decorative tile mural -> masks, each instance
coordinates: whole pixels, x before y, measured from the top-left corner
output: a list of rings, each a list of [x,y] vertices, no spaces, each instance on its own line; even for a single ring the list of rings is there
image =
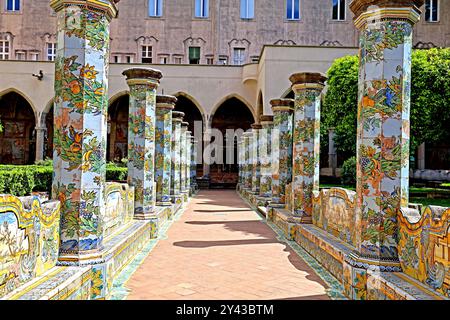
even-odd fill
[[[320,113],[321,93],[324,87],[326,77],[317,73],[298,73],[291,76],[292,88],[295,93],[294,126],[293,139],[293,167],[292,190],[294,199],[293,204],[293,212],[295,216],[301,217],[301,222],[310,223],[311,219],[313,203],[313,191],[318,191],[319,187],[320,163],[319,164],[320,148]]]
[[[157,205],[171,205],[170,187],[171,185],[171,170],[172,132],[172,110],[173,110],[177,99],[172,96],[162,96],[158,95],[156,100],[157,104],[156,113],[156,130],[155,134],[156,142],[155,165],[156,197]]]
[[[356,226],[358,230],[357,238],[359,251],[362,256],[388,260],[397,259],[397,219],[396,214],[401,205],[407,206],[408,200],[409,158],[409,120],[410,98],[412,31],[411,21],[402,21],[388,20],[378,22],[370,27],[362,30],[360,38],[360,67],[357,142],[357,215]]]
[[[251,149],[252,155],[252,193],[259,195],[260,188],[261,172],[261,167],[260,158],[261,154],[260,149],[260,135],[262,127],[260,124],[251,124],[253,136]]]
[[[180,200],[181,192],[181,128],[182,118],[184,117],[184,113],[176,111],[172,111],[172,142],[171,165],[171,197],[173,202],[177,204],[177,200]]]
[[[156,90],[162,75],[160,71],[152,69],[133,68],[124,71],[123,73],[127,78],[127,83],[130,89],[129,123],[128,130],[128,184],[135,187],[135,216],[140,219],[148,219],[154,212],[156,200],[155,197],[156,193],[154,180],[155,172],[155,137],[156,115]]]
[[[185,188],[187,192],[188,196],[190,194],[191,186],[191,161],[192,155],[191,157],[192,143],[192,139],[191,132],[187,130],[186,135],[186,140],[185,159],[186,163],[185,168]]]
[[[57,264],[60,241],[60,205],[59,201],[52,201],[41,204],[39,198],[35,197],[24,197],[20,198],[8,195],[0,195],[0,298],[27,282],[49,270]]]
[[[58,48],[56,52],[55,67],[54,138],[54,150],[53,159],[54,173],[52,189],[52,197],[61,201],[61,231],[60,260],[77,261],[79,253],[101,249],[103,234],[102,217],[105,211],[104,203],[105,197],[104,190],[106,167],[106,121],[108,102],[107,96],[109,45],[109,22],[116,14],[116,9],[110,1],[97,1],[95,10],[91,7],[82,4],[78,1],[57,0],[50,3],[57,15]]]
[[[272,183],[272,205],[285,204],[285,191],[286,185],[292,181],[292,144],[293,122],[293,112],[294,100],[290,99],[276,99],[270,101],[274,115],[274,132],[272,144],[273,148],[272,157],[273,168]]]
[[[261,122],[262,128],[260,131],[260,140],[259,147],[261,151],[260,156],[260,165],[261,171],[260,186],[260,190],[259,194],[261,197],[270,198],[272,195],[272,156],[271,152],[272,140],[273,116],[269,116],[263,115],[260,120]]]
[[[450,208],[446,208],[433,206],[429,206],[424,209],[422,213],[415,209],[402,208],[399,214],[399,223],[398,246],[399,256],[403,272],[449,298],[450,296]]]
[[[183,198],[187,191],[186,187],[187,183],[187,174],[186,176],[187,170],[187,139],[186,139],[188,128],[188,122],[182,122],[181,125],[180,157],[181,164],[180,165],[180,180],[181,194],[182,192],[183,196]]]

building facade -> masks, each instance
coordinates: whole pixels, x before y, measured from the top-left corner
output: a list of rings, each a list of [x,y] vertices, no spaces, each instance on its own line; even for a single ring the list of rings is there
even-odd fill
[[[349,9],[349,0],[138,0],[118,2],[119,17],[111,23],[111,62],[122,63],[187,64],[224,64],[239,65],[258,61],[263,45],[342,46],[357,47],[358,32],[353,25],[353,15]],[[54,60],[56,45],[56,16],[49,4],[49,0],[0,0],[0,59],[50,61]],[[426,0],[422,14],[422,18],[415,28],[413,43],[415,47],[450,47],[450,2],[443,0]]]

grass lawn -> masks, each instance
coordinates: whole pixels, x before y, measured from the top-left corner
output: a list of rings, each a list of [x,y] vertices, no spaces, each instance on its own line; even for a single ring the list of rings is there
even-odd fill
[[[450,198],[444,199],[436,199],[419,197],[419,198],[413,197],[415,198],[410,198],[410,202],[413,203],[419,203],[425,206],[430,205],[440,206],[445,207],[450,207]]]

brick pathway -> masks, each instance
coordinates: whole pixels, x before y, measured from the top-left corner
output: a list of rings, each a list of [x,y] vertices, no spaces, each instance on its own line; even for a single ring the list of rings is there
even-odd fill
[[[233,190],[202,191],[193,199],[179,220],[174,222],[167,234],[167,238],[160,241],[125,285],[131,291],[127,299],[186,299],[190,300],[213,299],[329,299],[325,291],[327,286],[305,262],[289,247],[277,240],[276,235],[271,228],[260,220],[259,216],[246,205]]]

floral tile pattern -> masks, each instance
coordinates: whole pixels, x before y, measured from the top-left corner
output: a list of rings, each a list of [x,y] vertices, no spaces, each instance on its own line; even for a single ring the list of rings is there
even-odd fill
[[[105,210],[105,206],[106,142],[106,120],[108,101],[106,94],[108,86],[109,32],[109,17],[105,14],[110,4],[107,0],[104,5],[99,5],[99,10],[93,11],[84,5],[58,8],[57,15],[58,48],[55,61],[54,146],[53,164],[54,172],[52,191],[53,198],[61,201],[61,235],[60,256],[75,256],[81,252],[101,249],[103,236],[102,216]]]
[[[156,200],[158,205],[170,204],[171,199],[170,195],[171,177],[171,169],[172,131],[172,110],[175,106],[173,104],[163,103],[157,103],[156,114],[156,129],[155,134],[156,142],[155,165],[156,195]]]
[[[185,113],[173,111],[172,114],[172,137],[171,168],[171,193],[172,201],[176,204],[176,200],[180,198],[181,192],[181,127],[182,119]]]
[[[285,188],[292,180],[292,151],[293,115],[292,100],[286,101],[277,100],[283,105],[279,106],[273,106],[274,120],[274,132],[272,146],[274,146],[272,157],[273,172],[272,179],[272,203],[277,204],[285,204],[286,200],[286,193]]]
[[[358,245],[361,255],[372,258],[397,259],[397,219],[396,214],[401,205],[408,206],[409,154],[409,104],[411,73],[412,26],[410,22],[388,20],[361,31],[360,44],[360,66],[357,143],[357,215]]]
[[[293,143],[293,183],[292,187],[293,195],[293,209],[294,215],[310,220],[312,215],[313,207],[313,191],[319,191],[319,178],[320,170],[319,166],[320,146],[320,102],[323,85],[319,84],[306,84],[302,87],[297,87],[294,83],[295,99],[294,124]]]

